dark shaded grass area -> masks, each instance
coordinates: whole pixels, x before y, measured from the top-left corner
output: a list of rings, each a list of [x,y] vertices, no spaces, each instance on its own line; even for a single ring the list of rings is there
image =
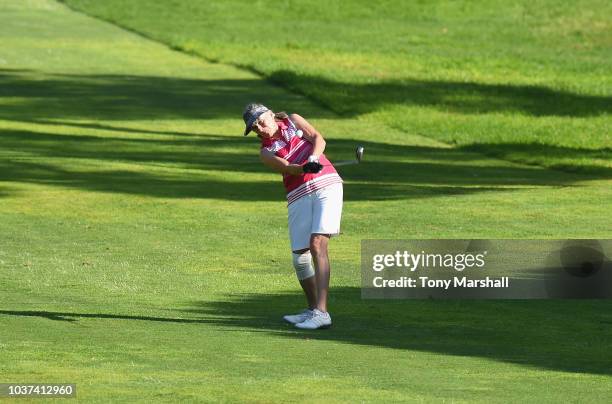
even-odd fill
[[[29,130],[0,129],[3,158],[0,162],[0,180],[54,185],[88,190],[167,197],[194,197],[239,200],[280,200],[284,194],[278,181],[223,181],[212,178],[204,172],[173,175],[154,170],[145,171],[106,169],[105,163],[118,161],[163,168],[170,166],[211,171],[257,173],[267,172],[257,158],[257,140],[202,133],[188,133],[150,129],[141,130],[104,123],[73,122],[74,119],[130,120],[135,119],[199,119],[240,116],[240,106],[260,90],[264,94],[266,86],[257,80],[204,80],[138,76],[42,75],[42,81],[34,71],[3,69],[0,73],[0,101],[20,96],[19,102],[6,102],[0,110],[0,119],[51,126],[61,125],[108,131],[108,136],[65,135]],[[353,183],[346,195],[347,200],[409,199],[426,196],[464,194],[532,185],[567,185],[579,179],[610,177],[610,171],[597,166],[586,176],[559,175],[551,170],[491,163],[479,164],[480,156],[470,148],[448,149],[417,146],[401,146],[357,139],[333,139],[326,152],[332,161],[348,158],[358,143],[366,146],[366,165],[342,167],[341,173]],[[286,95],[274,98],[273,103],[317,117],[326,115],[318,110],[305,108],[303,100]],[[575,156],[588,151],[541,145],[529,152],[544,154],[554,153]],[[77,158],[93,163],[91,169],[71,167],[58,159]],[[492,145],[491,149],[502,154],[526,145]],[[167,139],[130,138],[130,134],[141,135],[169,135]]]
[[[506,160],[515,160],[519,159],[526,163],[537,164],[539,159],[543,156],[562,160],[583,159],[589,161],[598,160],[607,162],[612,161],[612,148],[605,147],[597,149],[576,148],[552,145],[546,145],[539,143],[529,142],[527,143],[479,143],[462,146],[458,146],[459,150],[474,152],[493,157]],[[557,163],[549,165],[550,168],[562,171],[581,173],[602,178],[612,178],[612,168],[601,165],[580,163],[580,165],[573,164],[569,163]]]
[[[94,313],[53,312],[51,311],[39,311],[31,310],[27,311],[9,310],[0,310],[0,315],[11,316],[34,317],[39,317],[54,321],[77,322],[81,319],[89,318],[100,319],[136,320],[160,322],[179,323],[189,323],[202,324],[211,323],[211,320],[201,320],[177,318],[157,317],[147,316],[129,315]]]
[[[612,360],[608,355],[612,333],[612,303],[605,301],[550,300],[546,301],[383,301],[361,300],[359,287],[338,287],[331,290],[331,310],[335,327],[326,331],[305,332],[297,331],[289,325],[279,324],[279,318],[288,311],[300,311],[303,298],[298,292],[281,295],[263,294],[234,295],[230,301],[195,303],[195,308],[182,311],[205,316],[218,316],[214,321],[220,325],[263,331],[292,338],[307,338],[337,341],[352,344],[424,351],[463,356],[485,357],[496,360],[564,371],[603,374],[612,374]]]
[[[261,80],[210,80],[128,75],[99,75],[47,74],[42,80],[32,77],[32,72],[25,70],[0,69],[0,97],[20,96],[28,98],[25,104],[3,105],[0,116],[6,119],[25,117],[56,118],[143,119],[147,118],[172,119],[240,117],[242,106],[258,96],[265,97],[269,92],[269,84]],[[339,82],[321,77],[299,74],[289,71],[279,71],[269,76],[269,80],[293,91],[311,97],[322,93],[332,103],[319,99],[326,107],[339,113],[346,119],[390,105],[408,105],[435,106],[441,110],[467,114],[498,112],[520,112],[536,116],[567,116],[571,117],[592,116],[612,113],[612,97],[575,94],[539,86],[495,85],[467,82],[400,80],[364,84]],[[289,94],[284,97],[276,95],[273,107],[281,106],[289,111],[304,110],[305,102]],[[318,109],[303,111],[313,117],[330,114]]]
[[[258,79],[212,80],[153,76],[113,75],[45,74],[26,70],[0,69],[0,103],[4,104],[0,110],[0,119],[88,119],[111,120],[174,119],[200,119],[233,118],[240,119],[244,105],[257,99],[270,97],[270,84]],[[327,112],[311,107],[300,97],[281,91],[275,91],[273,95],[273,106],[281,106],[291,111],[299,110],[311,116],[329,116]],[[3,98],[18,97],[25,100],[3,103]]]
[[[327,107],[345,116],[352,117],[391,105],[404,105],[433,106],[441,110],[465,114],[476,114],[496,112],[518,112],[535,116],[559,116],[574,117],[593,116],[612,113],[612,97],[576,94],[571,92],[556,90],[541,86],[534,86],[427,80],[390,80],[373,83],[348,83],[331,80],[323,77],[301,74],[286,70],[281,70],[269,75],[270,80],[286,87],[293,91],[316,99]],[[322,94],[325,98],[317,95]]]
[[[170,131],[168,139],[125,138],[122,128],[112,127],[113,136],[68,135],[20,130],[0,130],[0,136],[4,157],[0,162],[0,181],[53,185],[86,190],[178,198],[190,197],[236,200],[283,200],[284,194],[279,180],[261,181],[224,181],[210,176],[211,172],[260,173],[269,172],[257,158],[257,140],[206,134],[180,134]],[[559,175],[553,171],[538,168],[497,164],[488,162],[483,164],[479,155],[457,149],[419,146],[401,146],[375,142],[360,142],[354,139],[335,139],[326,152],[334,161],[349,157],[356,144],[363,144],[367,151],[367,162],[360,165],[340,167],[340,173],[353,184],[347,190],[346,200],[408,199],[438,195],[466,194],[496,190],[506,190],[524,186],[567,185],[578,179],[590,178],[586,176]],[[113,162],[135,163],[152,170],[119,170],[106,167]],[[168,171],[168,167],[188,168],[193,170],[179,175]],[[82,164],[65,164],[70,157],[89,164],[85,169]]]
[[[82,128],[111,130],[119,133],[158,134],[185,136],[184,140],[155,141],[146,139],[134,140],[80,136],[57,136],[41,133],[1,130],[0,144],[4,150],[24,151],[50,157],[75,157],[146,162],[191,164],[202,169],[264,171],[262,165],[247,156],[256,154],[256,146],[247,143],[237,134],[236,139],[205,137],[187,133],[140,130],[97,123],[78,123],[70,120],[202,119],[223,118],[239,119],[243,105],[258,98],[269,99],[273,108],[297,111],[310,118],[335,116],[307,104],[304,100],[280,91],[269,97],[269,87],[260,80],[205,80],[148,76],[41,74],[26,70],[0,69],[0,119],[51,125],[70,125]],[[610,97],[583,96],[534,87],[498,86],[464,83],[394,83],[365,85],[361,87],[285,72],[271,79],[299,83],[305,80],[313,91],[322,86],[329,92],[346,98],[346,106],[363,96],[363,106],[369,110],[390,103],[411,103],[419,105],[435,105],[442,109],[450,108],[465,113],[520,109],[538,115],[594,115],[610,111]],[[527,154],[536,163],[540,157],[552,156],[575,159],[580,157],[610,159],[610,149],[592,150],[524,143],[472,145],[451,151],[391,146],[355,140],[368,146],[368,173],[374,174],[370,180],[397,183],[397,178],[410,177],[412,183],[441,183],[432,175],[423,175],[432,168],[450,179],[443,184],[448,187],[462,184],[495,185],[560,183],[557,176],[540,170],[445,166],[446,161],[464,161],[477,158],[475,152],[504,158]],[[46,170],[42,166],[32,167],[29,163],[12,161],[10,157],[4,161],[3,179],[11,181],[11,166],[19,169],[15,180],[61,181],[70,174],[49,166],[49,179],[30,174]],[[592,178],[611,178],[611,169],[582,161],[578,169]],[[240,153],[241,168],[223,162],[231,156],[216,152],[215,146],[232,146]],[[366,188],[360,190],[364,197],[380,195],[395,199],[413,190],[388,190],[383,187],[382,192],[368,193]],[[413,159],[420,156],[444,162],[440,164],[396,163],[392,159]],[[328,154],[354,148],[355,144],[348,145],[335,139]],[[121,184],[129,180],[123,173],[107,173],[108,178],[116,177],[114,183]],[[203,194],[189,191],[176,191],[176,196],[197,196]],[[346,119],[362,111],[358,108],[347,114],[344,110],[341,118]],[[355,180],[360,179],[360,168],[346,168],[347,172],[356,173]],[[167,150],[167,147],[193,146],[192,150]],[[557,167],[571,171],[577,168],[569,163]],[[81,183],[90,181],[77,173]],[[156,181],[144,175],[143,182]],[[105,189],[103,181],[95,187]],[[382,155],[390,159],[378,159],[377,154]]]
[[[398,301],[361,300],[359,287],[339,287],[332,290],[331,299],[334,325],[330,330],[302,331],[280,321],[282,315],[292,311],[299,311],[303,298],[300,293],[272,294],[234,294],[221,301],[194,302],[188,309],[175,309],[179,316],[162,317],[158,316],[125,315],[117,313],[80,313],[26,310],[0,310],[1,316],[39,317],[51,320],[75,322],[81,319],[130,320],[177,323],[205,324],[222,327],[229,331],[257,331],[287,338],[307,338],[340,342],[349,344],[431,352],[452,355],[487,358],[494,360],[560,371],[612,375],[612,361],[608,355],[612,338],[612,302],[599,300],[495,301],[460,301],[454,300]]]

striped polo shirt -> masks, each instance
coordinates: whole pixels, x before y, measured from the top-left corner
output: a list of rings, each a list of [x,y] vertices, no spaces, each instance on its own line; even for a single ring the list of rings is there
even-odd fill
[[[313,146],[310,142],[303,138],[292,121],[288,118],[281,121],[277,121],[281,134],[280,138],[272,139],[262,139],[262,143],[261,147],[265,148],[277,156],[286,160],[291,164],[296,164],[301,165],[307,162],[308,157],[312,154]],[[319,162],[325,167],[318,173],[306,173],[296,176],[295,175],[283,174],[283,182],[286,189],[288,205],[306,195],[333,184],[342,183],[342,179],[323,153],[319,158]]]

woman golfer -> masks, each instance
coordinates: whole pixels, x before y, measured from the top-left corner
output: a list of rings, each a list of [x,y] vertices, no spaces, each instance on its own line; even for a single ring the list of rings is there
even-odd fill
[[[331,236],[339,234],[343,199],[342,180],[323,152],[326,144],[321,134],[301,116],[296,114],[274,113],[262,104],[248,104],[242,116],[246,125],[244,136],[253,130],[261,140],[260,157],[263,163],[283,175],[283,180],[287,193],[289,230],[293,261],[297,276],[308,303],[308,308],[299,314],[283,316],[284,320],[302,329],[315,329],[328,327],[332,324],[331,317],[327,310],[327,302],[330,274],[330,267],[328,255],[328,243]]]

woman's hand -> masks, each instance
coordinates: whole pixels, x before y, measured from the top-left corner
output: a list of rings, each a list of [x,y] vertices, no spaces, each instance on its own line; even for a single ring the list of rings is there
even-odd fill
[[[304,173],[317,173],[319,172],[323,169],[323,165],[321,164],[317,161],[312,161],[314,162],[309,162],[303,165],[302,168]]]

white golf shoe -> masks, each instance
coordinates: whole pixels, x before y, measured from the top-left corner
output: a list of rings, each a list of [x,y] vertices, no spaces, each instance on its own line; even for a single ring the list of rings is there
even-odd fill
[[[283,320],[289,323],[293,324],[297,324],[302,322],[309,318],[313,315],[313,310],[307,309],[302,312],[298,314],[292,315],[284,315]]]
[[[311,330],[323,328],[328,328],[332,325],[331,317],[328,312],[323,312],[317,309],[314,309],[311,316],[303,321],[295,324],[295,327],[302,329],[311,329]]]

